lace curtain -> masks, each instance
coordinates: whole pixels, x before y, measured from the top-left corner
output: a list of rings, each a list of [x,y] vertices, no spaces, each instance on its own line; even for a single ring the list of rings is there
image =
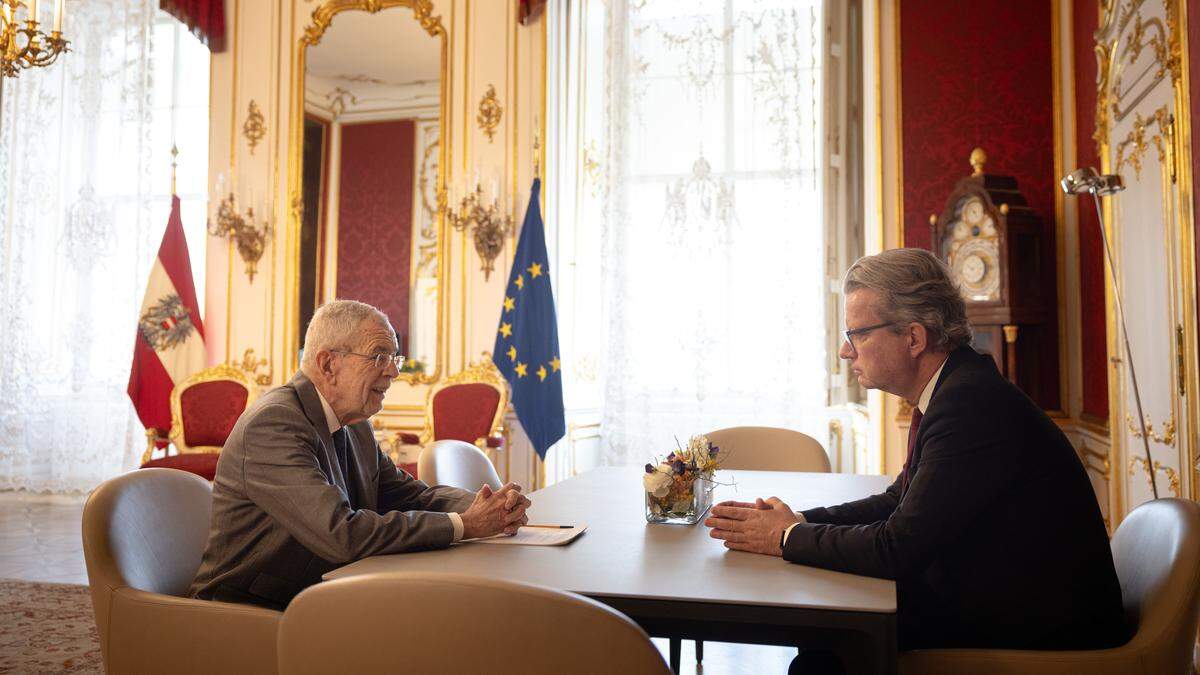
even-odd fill
[[[822,19],[819,0],[715,0],[647,1],[612,0],[606,5],[602,63],[589,63],[588,78],[603,72],[601,131],[594,140],[601,160],[587,167],[597,176],[604,322],[602,460],[610,464],[638,464],[669,451],[677,438],[733,425],[768,425],[798,429],[824,441],[827,435],[824,285],[825,250],[819,170]]]
[[[18,79],[3,78],[0,105],[0,366],[0,489],[64,492],[89,490],[105,479],[135,466],[144,446],[144,434],[125,393],[137,313],[166,220],[168,207],[170,130],[153,124],[163,96],[170,100],[171,77],[165,78],[166,92],[155,88],[154,29],[158,4],[150,0],[91,0],[70,4],[65,29],[73,50],[51,67],[23,71]]]

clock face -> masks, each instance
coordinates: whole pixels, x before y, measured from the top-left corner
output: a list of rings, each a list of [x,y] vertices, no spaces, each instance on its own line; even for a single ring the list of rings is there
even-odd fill
[[[977,284],[983,280],[987,271],[987,263],[979,254],[974,253],[962,260],[961,267],[961,271],[964,281],[973,284]]]
[[[985,302],[999,300],[1000,280],[998,239],[991,237],[975,237],[953,247],[950,256],[950,268],[960,283],[964,298],[970,302]]]

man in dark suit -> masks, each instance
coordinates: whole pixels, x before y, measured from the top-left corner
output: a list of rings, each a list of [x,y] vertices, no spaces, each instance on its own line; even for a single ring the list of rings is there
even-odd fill
[[[847,329],[840,353],[864,386],[898,395],[914,406],[906,462],[898,478],[884,493],[850,503],[795,513],[777,498],[716,505],[706,523],[728,548],[779,556],[796,563],[897,581],[899,648],[978,647],[1036,649],[1084,649],[1116,646],[1128,639],[1118,582],[1101,513],[1083,466],[1065,436],[1037,405],[999,374],[991,357],[974,352],[963,300],[944,265],[926,250],[898,249],[860,259],[848,271],[844,285]]]
[[[520,487],[510,484],[495,492],[485,485],[477,493],[446,486],[431,487],[398,469],[376,444],[368,419],[382,408],[384,396],[399,368],[397,337],[386,317],[371,305],[340,299],[318,309],[308,327],[301,369],[287,384],[267,392],[239,417],[221,453],[214,482],[212,520],[208,544],[190,592],[193,597],[255,604],[282,610],[304,587],[317,583],[325,572],[367,556],[443,547],[461,539],[511,533],[525,523],[529,500],[520,494]]]

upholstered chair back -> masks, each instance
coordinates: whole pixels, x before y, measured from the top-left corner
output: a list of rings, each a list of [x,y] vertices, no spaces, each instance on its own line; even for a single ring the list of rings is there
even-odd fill
[[[472,443],[491,434],[494,421],[501,398],[500,392],[492,385],[481,383],[464,383],[446,386],[434,393],[430,402],[433,422],[433,440],[451,439]]]
[[[722,469],[811,472],[828,473],[831,468],[827,453],[818,441],[800,432],[781,428],[749,426],[743,426],[717,430],[706,434],[710,441],[721,449]]]
[[[82,528],[84,554],[104,662],[107,673],[169,672],[182,673],[221,672],[274,673],[275,664],[274,642],[280,613],[260,608],[186,598],[210,534],[211,484],[195,474],[172,469],[150,468],[129,473],[104,482],[90,496],[84,507]]]
[[[284,614],[279,637],[279,667],[281,675],[302,675],[324,673],[487,673],[491,675],[612,674],[665,675],[669,670],[643,630],[625,616],[597,602],[574,594],[512,581],[439,573],[383,573],[345,578],[311,586],[294,599]],[[396,639],[396,617],[400,607],[413,620],[404,622],[402,650],[390,648]]]
[[[501,487],[500,479],[493,465],[486,455],[476,446],[460,440],[440,440],[432,443],[423,448],[418,461],[418,474],[423,481],[431,485],[447,485],[477,492],[484,483],[497,490]]]
[[[243,384],[234,380],[214,380],[195,384],[180,392],[180,417],[184,444],[189,447],[222,447],[247,404],[251,392]]]
[[[1137,631],[1127,647],[1140,652],[1147,673],[1191,672],[1194,643],[1200,617],[1200,505],[1190,500],[1160,499],[1137,506],[1120,524],[1111,544],[1117,573],[1120,580],[1127,622]]]

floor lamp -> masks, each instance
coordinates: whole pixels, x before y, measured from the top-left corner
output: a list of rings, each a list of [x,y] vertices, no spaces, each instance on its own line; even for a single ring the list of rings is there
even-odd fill
[[[1122,179],[1119,175],[1099,175],[1093,168],[1080,168],[1061,178],[1061,186],[1064,192],[1070,195],[1091,194],[1097,214],[1100,232],[1107,259],[1114,299],[1122,334],[1131,382],[1133,387],[1145,457],[1147,473],[1149,474],[1154,500],[1159,498],[1154,465],[1151,455],[1140,393],[1123,308],[1121,290],[1116,275],[1114,260],[1108,238],[1100,197],[1113,195],[1126,189]]]

